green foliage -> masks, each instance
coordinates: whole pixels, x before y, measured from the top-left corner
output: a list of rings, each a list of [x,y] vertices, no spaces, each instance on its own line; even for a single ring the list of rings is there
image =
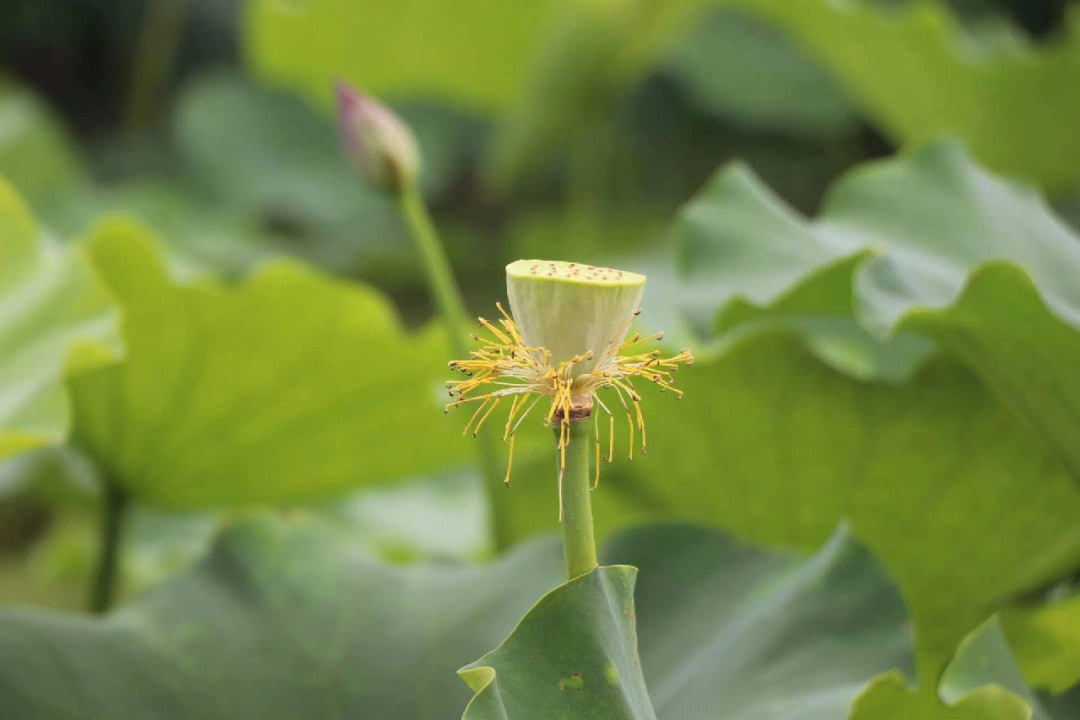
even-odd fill
[[[26,611],[4,611],[0,631],[7,661],[0,673],[6,714],[12,718],[145,716],[180,717],[195,713],[208,717],[255,718],[307,718],[313,714],[384,718],[457,718],[470,696],[453,671],[497,642],[536,598],[557,583],[562,563],[554,543],[533,544],[494,564],[480,568],[458,565],[394,566],[376,560],[344,534],[307,519],[285,521],[259,517],[222,534],[205,561],[152,590],[132,604],[99,620]]]
[[[106,291],[94,277],[80,251],[64,248],[43,234],[20,197],[9,185],[0,181],[0,359],[0,460],[21,451],[63,443],[69,428],[69,408],[62,381],[68,345],[77,340],[96,341],[95,348],[82,353],[76,364],[85,370],[105,362],[116,347],[116,317]]]
[[[997,171],[1021,175],[1051,190],[1074,190],[1080,183],[1080,139],[1074,131],[1076,117],[1080,116],[1080,96],[1074,90],[1080,82],[1080,28],[1075,11],[1068,13],[1064,35],[1040,48],[1012,29],[1002,26],[979,36],[970,35],[941,0],[905,3],[897,8],[882,9],[877,2],[821,0],[734,0],[734,4],[774,24],[825,64],[862,110],[896,141],[911,146],[946,135],[960,136],[978,158]]]
[[[9,80],[0,79],[0,116],[4,123],[4,132],[0,137],[0,167],[7,179],[27,200],[35,211],[52,210],[65,204],[72,193],[79,192],[87,178],[73,141],[63,124],[39,96]]]
[[[1063,720],[1069,716],[1049,713],[1027,687],[1002,633],[997,618],[984,624],[964,639],[943,675],[939,690],[940,702],[931,695],[914,693],[904,687],[903,679],[894,672],[881,676],[856,698],[849,720],[867,720],[871,718],[885,720],[965,720],[1051,720],[1059,717]]]
[[[660,61],[659,71],[668,76],[690,97],[694,106],[716,117],[726,119],[741,128],[755,132],[776,132],[799,138],[843,135],[854,131],[856,116],[834,79],[822,68],[810,60],[785,36],[758,19],[740,11],[727,8],[708,13],[687,32],[687,36],[672,47]]]
[[[238,275],[270,255],[297,255],[335,274],[359,277],[394,290],[415,284],[419,275],[405,230],[390,199],[364,190],[342,155],[333,123],[293,96],[259,86],[235,73],[219,72],[198,76],[177,92],[164,142],[117,141],[97,148],[91,164],[75,150],[75,139],[57,116],[34,93],[10,84],[0,86],[0,116],[8,127],[0,139],[0,169],[24,195],[34,211],[52,230],[80,235],[104,213],[117,210],[135,216],[160,232],[177,262]],[[414,103],[404,108],[406,118],[417,126],[426,151],[422,186],[435,201],[451,193],[483,130],[479,123],[437,105]]]
[[[532,716],[642,720],[657,719],[648,696],[637,653],[633,594],[636,569],[626,566],[600,567],[559,587],[531,608],[504,643],[458,673],[477,694],[467,708],[462,720],[505,720]]]
[[[898,160],[854,170],[832,189],[817,220],[808,221],[791,212],[739,167],[720,175],[685,212],[682,227],[682,266],[707,289],[696,297],[699,325],[720,305],[712,320],[714,334],[746,330],[746,325],[796,327],[825,360],[860,377],[903,377],[931,348],[912,334],[930,338],[970,367],[1048,443],[1080,479],[1080,457],[1075,439],[1080,436],[1080,385],[1072,368],[1080,358],[1080,294],[1073,279],[1080,273],[1080,238],[1050,212],[1043,201],[1028,189],[997,178],[970,162],[957,146],[938,143]]]
[[[640,657],[654,706],[659,717],[693,719],[705,716],[737,720],[779,720],[804,715],[816,719],[843,717],[856,692],[872,675],[891,669],[911,672],[910,636],[901,599],[874,559],[843,530],[838,531],[812,556],[765,551],[747,546],[714,531],[663,526],[633,530],[616,536],[605,551],[603,561],[621,560],[639,567],[636,595]]]
[[[192,182],[224,206],[241,210],[254,230],[270,236],[263,242],[267,250],[292,248],[325,268],[372,277],[399,277],[412,259],[406,233],[389,198],[364,190],[341,151],[336,131],[330,121],[315,114],[298,98],[262,88],[232,74],[202,76],[188,85],[180,95],[171,127]],[[296,238],[308,238],[306,243],[296,243]]]
[[[1074,458],[1076,427],[1065,422],[1076,405],[1069,368],[1076,363],[1075,291],[1068,274],[1080,266],[1080,244],[1032,194],[986,174],[947,145],[854,172],[832,192],[819,219],[811,223],[789,212],[741,169],[724,173],[686,210],[682,225],[682,256],[697,303],[692,313],[728,351],[722,357],[690,367],[679,379],[687,399],[672,412],[665,403],[653,403],[650,462],[665,468],[663,476],[644,470],[634,476],[657,506],[729,527],[759,541],[817,543],[837,519],[844,516],[897,578],[912,608],[923,681],[932,682],[958,640],[1011,594],[1039,586],[1066,574],[1080,556],[1080,504]],[[1008,263],[984,261],[1003,257],[1031,268],[1032,280]],[[828,369],[815,356],[857,378]]]
[[[195,55],[179,35],[180,50],[99,76],[143,78],[177,60],[147,91],[165,96],[155,127],[83,138],[111,116],[119,82],[96,102],[57,93],[59,85],[93,70],[40,64],[54,101],[6,80],[0,83],[0,168],[48,228],[80,239],[64,246],[40,230],[13,188],[0,188],[0,524],[31,507],[41,527],[4,527],[0,571],[0,596],[67,607],[97,554],[87,502],[106,481],[133,498],[123,521],[120,593],[149,592],[101,619],[12,610],[0,613],[0,715],[453,718],[583,717],[759,720],[1063,720],[1080,714],[1080,605],[1076,596],[1080,541],[1080,237],[1030,189],[991,174],[950,141],[858,169],[837,182],[811,220],[828,180],[859,159],[952,134],[985,166],[1038,183],[1066,214],[1080,184],[1078,15],[1070,8],[1058,35],[1035,42],[977,12],[988,0],[736,0],[491,2],[254,0],[239,10],[234,45],[259,82],[232,67],[171,87]],[[493,497],[511,506],[501,538],[550,530],[558,512],[549,433],[534,427],[519,439],[513,489],[489,494],[465,463],[474,450],[440,412],[450,340],[438,325],[407,332],[384,295],[271,256],[286,253],[390,291],[410,322],[428,313],[418,266],[392,199],[365,192],[341,155],[326,101],[337,78],[391,98],[423,146],[422,190],[450,241],[447,251],[477,308],[491,309],[505,262],[525,255],[616,265],[648,273],[645,323],[692,347],[700,362],[678,373],[684,402],[643,389],[649,456],[606,468],[592,504],[611,564],[563,585],[555,543],[532,541],[481,567],[460,564],[489,554]],[[4,57],[39,53],[17,27],[49,27],[61,4],[22,3]],[[234,507],[258,503],[308,509],[243,521],[219,537],[206,559],[190,568]],[[205,40],[206,12],[228,33],[231,4],[197,1],[185,35]],[[682,213],[671,248],[663,234],[675,209],[729,156],[745,161],[716,175]],[[107,36],[136,15],[91,3],[70,18],[106,17]],[[685,526],[623,528],[666,516],[726,529],[740,540]],[[810,557],[753,548],[742,542],[822,550]],[[39,37],[75,44],[74,21]],[[90,104],[103,117],[57,115]],[[139,220],[97,220],[117,208]]]
[[[1034,686],[1047,689],[1055,693],[1063,693],[1080,681],[1080,595],[1074,594],[1047,603],[1011,608],[1003,614],[1003,623],[1016,654],[1025,669],[1028,682]]]
[[[75,409],[74,441],[93,456],[111,479],[133,497],[161,504],[195,506],[237,502],[299,500],[441,467],[467,451],[439,410],[438,394],[445,371],[445,337],[434,327],[412,335],[405,333],[386,300],[373,290],[328,279],[287,260],[267,264],[233,287],[209,280],[183,285],[169,276],[158,248],[144,229],[128,221],[117,220],[101,225],[85,247],[96,269],[123,308],[124,362],[74,377],[68,382]]]
[[[649,430],[649,455],[629,469],[628,492],[649,498],[650,510],[721,525],[757,542],[810,545],[820,542],[839,518],[848,518],[854,533],[866,542],[900,584],[912,613],[923,682],[931,683],[961,637],[995,609],[1003,598],[1062,576],[1080,559],[1080,492],[1073,477],[970,372],[947,361],[928,364],[903,386],[852,380],[822,365],[791,335],[768,333],[746,340],[719,359],[699,362],[679,374],[679,387],[687,392],[681,404],[647,396],[645,412]],[[595,502],[599,513],[605,501],[602,494]]]
[[[370,92],[382,94],[389,89],[399,93],[423,94],[477,108],[502,109],[520,91],[520,79],[544,37],[544,29],[570,1],[536,0],[520,3],[505,3],[494,0],[469,0],[453,3],[432,3],[425,0],[386,0],[361,4],[340,0],[309,0],[301,4],[260,1],[250,3],[244,19],[244,49],[248,63],[263,75],[300,89],[329,107],[332,83],[342,78]]]
[[[256,518],[223,533],[205,561],[102,619],[71,618],[31,611],[4,612],[0,638],[10,651],[0,663],[0,687],[14,718],[133,715],[182,716],[195,706],[202,715],[238,717],[309,717],[312,712],[383,718],[457,718],[469,695],[451,671],[510,632],[517,617],[561,576],[561,556],[554,541],[531,542],[483,569],[459,565],[390,566],[371,558],[347,538],[310,520]],[[873,674],[910,665],[902,602],[867,553],[841,533],[811,558],[754,550],[713,531],[666,525],[616,537],[606,557],[642,568],[636,598],[641,664],[660,717],[695,719],[706,717],[781,719],[798,710],[814,720],[840,717],[861,685]],[[593,698],[633,693],[641,716],[652,717],[633,659],[633,605],[627,606],[633,570],[610,566],[557,589],[538,603],[492,656],[496,680],[480,697],[498,692],[508,718],[536,692],[572,717],[625,717],[599,713]],[[589,619],[604,617],[621,625],[625,655]],[[603,574],[613,583],[611,596],[597,595]],[[483,704],[475,700],[465,717],[485,717]],[[542,668],[523,677],[513,672],[514,664]],[[589,645],[599,652],[598,661],[577,651]],[[600,658],[610,656],[614,672]]]

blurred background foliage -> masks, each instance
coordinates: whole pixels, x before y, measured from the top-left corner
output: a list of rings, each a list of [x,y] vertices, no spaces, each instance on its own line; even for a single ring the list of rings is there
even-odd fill
[[[656,461],[606,468],[596,515],[603,534],[641,519],[673,516],[721,525],[757,542],[817,548],[843,517],[892,573],[914,618],[920,679],[933,683],[963,636],[997,609],[1031,683],[1059,693],[1074,684],[1080,562],[1077,343],[1080,306],[1075,290],[1080,202],[1080,9],[1065,0],[675,0],[408,1],[355,3],[347,0],[8,0],[0,33],[0,174],[6,178],[0,218],[27,264],[62,267],[55,294],[25,312],[59,321],[0,348],[37,372],[34,399],[0,405],[0,420],[31,416],[40,436],[0,435],[0,452],[36,447],[0,465],[0,602],[80,609],[95,555],[98,476],[113,476],[136,500],[126,531],[122,589],[129,595],[189,564],[245,504],[306,505],[390,559],[481,558],[491,554],[490,509],[465,445],[436,411],[447,352],[406,230],[391,200],[361,186],[340,151],[330,105],[332,81],[343,78],[385,98],[414,128],[423,151],[422,186],[471,309],[485,313],[502,294],[504,264],[519,257],[564,257],[640,270],[651,277],[643,322],[692,341],[704,361],[685,377],[688,397],[678,409],[649,397]],[[509,501],[511,534],[516,540],[552,528],[544,444],[525,442]],[[33,281],[12,262],[0,269],[0,292]],[[121,320],[78,294],[114,297]],[[258,300],[267,315],[252,329],[242,313]],[[1004,305],[1025,310],[1015,327],[998,323]],[[14,362],[0,373],[0,396],[13,385]],[[853,166],[899,154],[903,159],[851,172]],[[54,343],[79,337],[77,351],[59,354]],[[352,453],[356,435],[379,456]],[[242,365],[250,375],[239,388],[228,382]],[[322,297],[313,318],[299,298]],[[226,455],[199,454],[215,441]]]

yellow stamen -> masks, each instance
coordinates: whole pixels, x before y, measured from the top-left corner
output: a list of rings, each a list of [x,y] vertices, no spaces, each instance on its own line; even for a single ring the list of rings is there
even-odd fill
[[[595,456],[596,472],[593,487],[594,490],[599,487],[601,463],[601,454],[600,439],[598,425],[598,413],[594,417],[594,430]]]
[[[508,464],[504,483],[507,488],[511,487],[510,481],[513,457],[515,436],[511,435],[510,438]]]
[[[485,399],[482,404],[478,407],[466,425],[463,431],[463,435],[468,434],[470,427],[480,413],[481,413],[491,400],[490,396],[489,398]]]
[[[446,410],[470,403],[477,405],[462,433],[476,435],[504,396],[511,396],[512,401],[502,434],[502,441],[510,440],[510,454],[505,481],[509,486],[516,432],[542,396],[551,399],[544,421],[547,426],[558,422],[560,518],[561,514],[562,477],[566,461],[566,448],[570,441],[571,410],[595,406],[609,415],[608,456],[602,455],[598,417],[594,417],[594,441],[597,467],[593,487],[598,487],[601,461],[612,462],[614,454],[615,417],[611,410],[598,395],[599,390],[611,389],[626,412],[630,435],[628,458],[633,459],[635,432],[640,431],[642,452],[646,451],[646,431],[640,396],[633,387],[633,378],[641,378],[681,398],[682,392],[673,386],[673,373],[682,364],[692,364],[693,356],[685,349],[675,356],[662,358],[659,351],[625,353],[639,345],[663,338],[660,333],[644,337],[635,333],[621,341],[639,311],[627,320],[599,357],[592,371],[572,376],[575,366],[593,357],[590,351],[553,366],[548,349],[526,346],[517,325],[500,302],[495,304],[500,314],[497,324],[480,317],[478,322],[491,336],[472,335],[478,346],[467,358],[450,362],[450,369],[461,372],[465,379],[447,382],[447,390],[452,400],[445,406]]]
[[[498,404],[502,398],[500,397],[495,397],[494,401],[475,427],[472,433],[473,437],[476,437],[477,433],[488,417]]]

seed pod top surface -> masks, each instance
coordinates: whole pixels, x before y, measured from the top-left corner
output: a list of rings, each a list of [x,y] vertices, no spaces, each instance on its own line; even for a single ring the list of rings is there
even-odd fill
[[[578,263],[534,260],[519,260],[507,266],[507,291],[512,314],[528,346],[545,349],[551,353],[550,363],[555,366],[583,355],[590,355],[574,364],[570,375],[575,376],[591,372],[606,353],[621,342],[634,315],[640,307],[646,277],[640,274]]]

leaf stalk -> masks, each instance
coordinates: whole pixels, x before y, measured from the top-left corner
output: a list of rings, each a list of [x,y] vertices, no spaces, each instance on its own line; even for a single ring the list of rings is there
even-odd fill
[[[91,613],[98,614],[104,613],[112,606],[115,595],[121,528],[126,501],[124,492],[110,482],[105,482],[103,488],[101,524],[101,545],[96,568],[91,585],[88,605]]]

